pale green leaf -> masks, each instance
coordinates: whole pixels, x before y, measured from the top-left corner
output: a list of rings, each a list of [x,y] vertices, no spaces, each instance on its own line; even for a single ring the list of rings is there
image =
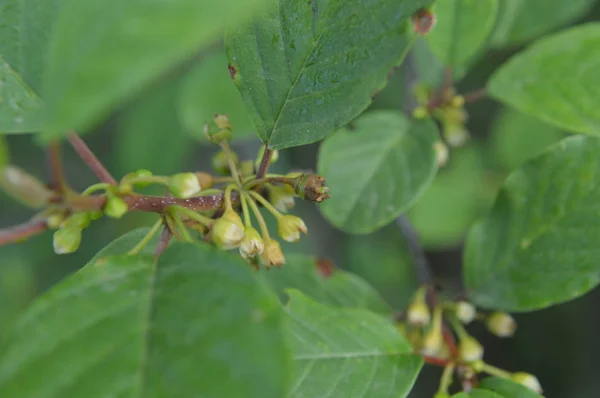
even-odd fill
[[[178,106],[179,113],[186,132],[203,142],[207,142],[203,130],[204,124],[212,121],[215,113],[227,114],[233,127],[233,139],[254,136],[254,128],[239,92],[235,86],[229,73],[227,57],[223,52],[210,55],[201,61],[189,74],[184,80]]]
[[[41,120],[41,114],[42,102],[36,93],[22,81],[20,76],[0,57],[0,134],[30,132],[40,131],[43,127]]]
[[[583,16],[590,10],[596,0],[500,0],[500,6],[497,24],[492,35],[491,42],[494,46],[513,45],[523,43],[566,25]]]
[[[456,69],[466,66],[484,47],[494,27],[498,6],[498,0],[446,0],[436,2],[434,9],[437,16],[438,22],[432,31],[426,37],[432,51],[440,60],[444,66]]]
[[[420,8],[431,4],[432,0],[392,0],[354,1],[334,0],[325,2],[301,0],[281,0],[271,13],[262,17],[253,25],[228,35],[227,42],[228,55],[235,75],[234,80],[241,92],[259,136],[276,149],[307,144],[322,139],[360,114],[370,104],[372,96],[386,84],[388,72],[402,61],[415,36],[411,27],[410,16]]]
[[[510,380],[496,377],[489,377],[482,380],[479,386],[481,388],[492,391],[506,398],[540,398],[541,396],[528,388]]]
[[[207,245],[186,245],[174,243],[155,264],[151,256],[123,256],[110,258],[87,266],[40,298],[16,323],[6,336],[0,349],[0,388],[3,398],[96,397],[190,397],[194,396],[227,397],[283,397],[285,392],[289,359],[281,329],[281,308],[274,296],[259,283],[243,260]]]
[[[492,75],[487,88],[490,95],[503,102],[523,112],[537,117],[547,122],[573,132],[600,135],[600,76],[598,72],[600,65],[600,27],[600,23],[587,23],[541,39],[522,52],[516,55],[503,65]]]
[[[114,256],[122,255],[126,254],[138,244],[150,230],[149,228],[138,228],[127,233],[119,237],[111,242],[97,253],[88,263],[88,265],[92,265],[102,259]],[[155,236],[144,248],[141,252],[141,254],[153,254],[155,246],[159,237]]]
[[[437,129],[431,121],[412,121],[399,113],[391,111],[378,111],[368,113],[355,121],[353,130],[342,129],[323,143],[320,150],[317,172],[325,177],[332,197],[323,203],[320,208],[327,219],[335,226],[349,233],[362,234],[369,233],[387,224],[411,206],[424,192],[433,179],[437,166],[434,144],[437,139]]]
[[[65,0],[51,42],[45,79],[45,98],[49,118],[46,139],[62,135],[69,129],[86,131],[106,117],[117,106],[130,98],[142,88],[207,47],[212,42],[218,39],[227,23],[237,25],[249,19],[258,7],[264,4],[266,0],[156,0],[152,1],[142,0]]]
[[[296,363],[296,372],[289,396],[295,398],[327,397],[332,398],[402,398],[407,396],[413,385],[423,363],[421,357],[412,353],[412,347],[396,329],[391,321],[364,309],[341,309],[316,303],[296,291],[290,291],[290,301],[286,309],[288,314],[291,346],[293,358]]]
[[[467,290],[474,303],[484,308],[496,308],[511,311],[528,311],[567,301],[584,294],[600,282],[599,247],[595,237],[599,234],[600,178],[600,138],[585,136],[575,136],[566,139],[526,164],[507,178],[490,213],[472,228],[467,239],[464,261],[464,277]]]
[[[287,254],[286,259],[286,264],[280,268],[272,269],[267,272],[262,272],[261,275],[278,293],[284,302],[287,298],[286,289],[292,288],[297,289],[312,299],[322,304],[328,304],[334,306],[352,308],[366,308],[382,314],[391,314],[391,308],[368,283],[357,275],[338,269],[333,269],[331,275],[324,275],[318,271],[317,259],[309,256],[298,254]]]

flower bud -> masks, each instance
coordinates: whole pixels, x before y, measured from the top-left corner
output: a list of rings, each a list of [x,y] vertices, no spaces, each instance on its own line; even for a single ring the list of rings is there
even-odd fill
[[[213,182],[213,178],[210,174],[203,172],[198,172],[196,173],[195,173],[198,183],[200,187],[200,190],[208,189],[212,187]]]
[[[513,336],[516,330],[517,326],[516,322],[513,317],[509,314],[504,312],[495,312],[487,316],[485,323],[488,329],[491,333],[499,337],[509,337]]]
[[[54,252],[57,254],[66,254],[75,252],[78,249],[81,242],[81,236],[82,230],[76,227],[69,227],[65,228],[62,228],[56,231],[53,236],[53,242]]]
[[[255,169],[254,162],[250,160],[245,160],[247,161],[242,161],[240,165],[240,170],[241,174],[245,177],[254,175],[255,173]]]
[[[227,250],[238,247],[244,238],[244,226],[241,219],[237,213],[231,209],[227,209],[221,217],[216,220],[212,228],[211,236],[213,241],[217,247]]]
[[[139,178],[146,178],[154,176],[152,175],[154,174],[150,171],[145,169],[140,169],[132,173],[130,173],[126,175],[122,178],[122,184],[130,181],[131,180]],[[133,184],[142,188],[147,186],[151,184],[150,182],[141,181],[137,181]]]
[[[215,114],[213,120],[218,129],[227,129],[231,130],[232,126],[229,120],[228,115],[222,114]]]
[[[46,218],[46,225],[51,229],[58,229],[65,219],[65,215],[63,213],[56,212],[49,214]]]
[[[474,362],[483,359],[484,347],[474,338],[468,335],[461,338],[458,349],[460,358],[467,363]]]
[[[188,198],[200,193],[201,187],[195,174],[193,173],[180,173],[174,175],[170,177],[168,189],[175,196],[179,198]]]
[[[46,187],[43,183],[33,176],[18,167],[11,165],[6,165],[0,172],[0,188],[14,199],[31,208],[39,209],[45,207],[50,201],[54,193]]]
[[[424,336],[422,341],[421,350],[422,355],[435,356],[440,352],[443,345],[442,324],[442,316],[441,307],[436,307],[434,314],[433,321],[430,328]]]
[[[328,189],[325,185],[325,179],[320,176],[312,174],[302,174],[296,178],[294,185],[294,191],[300,198],[313,201],[319,203],[329,198]]]
[[[428,116],[428,112],[426,108],[423,106],[418,106],[413,109],[412,114],[413,118],[418,119],[424,119]]]
[[[539,394],[543,392],[541,385],[538,380],[535,376],[525,372],[517,372],[511,375],[511,380],[522,385]]]
[[[457,317],[462,323],[467,324],[471,323],[475,319],[476,315],[476,309],[474,305],[468,302],[464,301],[460,301],[455,304],[455,313]]]
[[[281,185],[275,185],[269,184],[268,187],[269,191],[268,194],[268,198],[270,202],[275,208],[281,212],[286,212],[293,208],[295,204],[295,197],[296,195],[293,188],[287,184]]]
[[[264,244],[263,240],[258,232],[255,228],[251,227],[246,227],[244,231],[244,237],[240,244],[240,254],[246,259],[252,258],[263,253],[264,251]]]
[[[307,234],[307,228],[303,220],[297,216],[289,215],[282,215],[278,221],[278,232],[282,239],[288,242],[297,242],[300,238],[300,232]]]
[[[431,316],[430,311],[425,299],[426,294],[426,290],[423,286],[417,290],[411,303],[407,309],[407,322],[412,325],[421,327],[429,324],[431,320]]]
[[[212,158],[212,168],[217,174],[226,175],[230,174],[231,171],[227,155],[224,151],[218,151]],[[232,152],[231,155],[234,162],[236,165],[238,162],[238,158],[236,154]]]
[[[114,219],[118,219],[122,217],[128,210],[128,206],[126,202],[121,198],[117,196],[109,196],[106,203],[104,207],[104,214],[109,217]]]
[[[449,153],[448,146],[441,140],[439,140],[434,143],[434,149],[436,153],[436,158],[438,167],[442,167],[446,165],[448,161],[449,157]]]
[[[461,108],[464,106],[465,102],[465,98],[461,95],[457,95],[453,96],[450,102],[453,107],[457,108]]]
[[[231,124],[227,115],[219,114],[215,114],[212,125],[205,124],[204,129],[204,133],[207,139],[212,143],[217,143],[231,140],[232,136],[231,132],[232,128]]]
[[[78,213],[74,213],[71,215],[60,224],[60,228],[71,228],[84,229],[88,227],[91,221],[90,213],[86,212],[80,212]]]
[[[254,164],[257,170],[259,168],[262,161],[263,156],[264,156],[266,146],[265,148],[264,144],[260,149],[257,155],[257,157]],[[272,164],[276,163],[279,157],[279,153],[277,150],[273,150],[271,156],[270,164],[271,163]]]
[[[264,243],[264,251],[261,257],[263,261],[267,267],[274,266],[278,267],[285,263],[285,258],[281,249],[279,242],[269,237]]]

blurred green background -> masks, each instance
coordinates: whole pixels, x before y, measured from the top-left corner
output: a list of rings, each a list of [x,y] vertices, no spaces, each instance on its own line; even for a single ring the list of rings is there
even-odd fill
[[[202,124],[216,112],[229,112],[237,138],[233,146],[243,158],[253,159],[260,145],[227,73],[225,55],[218,46],[197,65],[180,71],[140,94],[134,102],[126,104],[103,125],[83,138],[114,175],[119,176],[139,168],[147,168],[158,174],[208,169],[216,148],[207,145],[202,138]],[[460,290],[461,242],[470,224],[492,204],[499,185],[507,174],[536,153],[563,137],[566,133],[522,114],[506,109],[488,99],[468,106],[471,140],[465,147],[451,150],[449,163],[440,172],[433,185],[408,215],[420,234],[439,283],[451,292]],[[488,362],[510,370],[525,370],[538,376],[548,397],[600,397],[600,365],[597,360],[600,355],[600,317],[597,309],[600,302],[600,290],[571,302],[533,313],[517,315],[519,329],[515,338],[504,340],[491,336],[478,326],[472,328],[475,335],[484,341]],[[80,250],[72,255],[58,256],[53,253],[50,233],[43,234],[21,244],[0,248],[0,334],[39,295],[82,266],[99,250],[116,237],[138,226],[150,224],[157,216],[146,214],[131,214],[118,221],[101,219],[85,232]],[[304,252],[334,260],[337,266],[354,271],[372,283],[396,308],[401,308],[411,295],[415,277],[401,236],[393,224],[370,236],[348,236],[329,226],[313,203],[297,203],[297,213],[305,218],[311,234],[299,244],[285,246],[287,251]],[[45,152],[31,135],[7,136],[12,162],[40,178],[45,178]],[[417,57],[412,56],[373,103],[373,108],[403,109],[409,82],[422,72]],[[460,92],[481,88],[493,70],[521,47],[488,52],[458,85]],[[318,144],[283,151],[274,170],[314,169],[318,152]],[[73,186],[81,190],[96,181],[94,176],[65,144],[64,156],[67,175]],[[25,221],[33,213],[0,193],[0,226],[5,227]],[[411,397],[431,397],[437,387],[439,370],[426,367]],[[600,19],[600,4],[584,17],[573,24]]]

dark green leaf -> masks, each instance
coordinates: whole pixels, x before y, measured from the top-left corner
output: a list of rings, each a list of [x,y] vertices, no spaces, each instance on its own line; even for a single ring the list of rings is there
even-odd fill
[[[0,136],[0,170],[1,170],[9,163],[10,159],[9,151],[8,146],[6,142],[6,140],[1,134]]]
[[[405,242],[397,226],[392,224],[372,234],[357,236],[349,235],[344,246],[345,250],[345,259],[343,263],[348,269],[364,278],[397,310],[402,310],[407,306],[419,285],[412,260]]]
[[[492,391],[487,390],[483,389],[477,388],[468,393],[463,392],[453,395],[452,398],[509,398],[508,396],[506,397],[500,395]],[[510,396],[512,397],[510,398],[516,398],[514,397]]]
[[[246,110],[239,92],[233,82],[228,69],[228,62],[224,53],[219,52],[211,55],[201,61],[184,80],[178,106],[181,119],[187,132],[202,142],[207,142],[202,128],[205,123],[212,121],[215,113],[227,114],[232,124],[234,138],[240,138],[254,136],[254,128]]]
[[[498,0],[446,0],[437,2],[434,9],[438,19],[437,25],[426,37],[433,53],[440,59],[444,66],[456,69],[466,66],[479,51],[483,49],[493,29],[498,8]]]
[[[593,5],[596,0],[501,0],[498,21],[491,39],[492,44],[496,46],[513,45],[525,42],[568,24],[573,21],[585,15]]]
[[[482,380],[479,387],[484,389],[493,391],[502,396],[508,398],[539,398],[541,396],[526,387],[506,379],[495,377],[489,377]]]
[[[117,122],[117,132],[114,143],[115,166],[120,175],[132,172],[138,169],[148,169],[157,174],[168,175],[181,171],[184,166],[187,157],[193,148],[193,142],[184,131],[177,112],[177,101],[180,88],[183,82],[178,78],[164,83],[147,92],[122,114]]]
[[[318,272],[317,259],[305,255],[297,254],[286,255],[286,264],[278,269],[272,269],[267,272],[262,272],[261,276],[278,292],[283,301],[287,298],[286,289],[292,288],[297,289],[317,302],[340,307],[357,308],[367,308],[378,313],[387,314],[391,313],[391,309],[373,288],[365,281],[356,275],[337,269],[333,270],[332,275],[325,276]]]
[[[585,293],[600,283],[600,264],[597,260],[599,247],[595,238],[599,232],[600,164],[600,139],[587,136],[575,136],[562,141],[509,176],[505,182],[489,215],[473,227],[468,237],[465,252],[464,274],[466,287],[473,301],[482,307],[516,311],[528,311],[567,301]]]
[[[119,256],[89,265],[42,297],[19,319],[4,341],[0,351],[0,390],[5,398],[90,397],[122,396],[127,397],[189,397],[198,395],[216,397],[283,397],[289,367],[289,359],[281,330],[281,308],[274,297],[257,281],[244,262],[207,245],[186,245],[174,243],[163,255],[157,264],[148,256]]]
[[[399,398],[406,397],[411,389],[422,366],[422,358],[412,353],[412,347],[396,329],[390,321],[371,312],[361,309],[341,309],[316,303],[296,291],[290,291],[290,301],[287,308],[291,336],[290,340],[293,357],[296,363],[296,374],[289,396],[294,398],[309,397],[351,398],[360,397],[386,398],[390,397]]]
[[[437,164],[434,143],[438,139],[435,125],[429,121],[411,121],[399,113],[391,111],[379,111],[368,113],[355,121],[354,130],[343,129],[325,141],[321,147],[318,164],[318,173],[326,178],[332,198],[324,202],[320,208],[327,219],[335,226],[349,233],[362,234],[369,233],[387,224],[413,204],[424,192],[433,179],[437,168]]]
[[[600,77],[597,66],[600,61],[600,52],[596,51],[600,46],[600,23],[590,23],[569,29],[557,34],[543,38],[512,58],[495,72],[488,83],[488,92],[495,98],[521,111],[573,132],[600,135],[600,92],[598,88]]]
[[[123,235],[111,242],[96,254],[88,263],[88,265],[92,265],[100,260],[113,256],[117,256],[126,254],[138,244],[150,230],[149,228],[138,228]],[[152,241],[143,248],[141,254],[152,254],[156,243],[157,243],[157,236]]]
[[[49,122],[46,138],[60,136],[70,129],[85,131],[107,116],[117,105],[130,98],[141,88],[196,54],[218,38],[226,23],[239,24],[248,19],[264,0],[156,0],[149,2],[145,0],[65,0],[61,13],[57,22],[49,50],[48,65],[45,82],[45,99],[47,103]]]
[[[322,139],[357,116],[370,104],[372,96],[385,86],[387,73],[401,62],[414,38],[410,23],[410,16],[420,8],[430,4],[432,0],[374,0],[370,2],[335,0],[325,2],[301,0],[281,0],[272,13],[265,15],[252,26],[235,31],[227,39],[228,54],[235,76],[234,81],[241,92],[259,136],[276,149],[307,144]]]
[[[33,132],[41,130],[43,126],[41,122],[41,111],[42,103],[38,95],[31,90],[21,79],[19,75],[0,57],[0,104],[0,134],[11,133]]]

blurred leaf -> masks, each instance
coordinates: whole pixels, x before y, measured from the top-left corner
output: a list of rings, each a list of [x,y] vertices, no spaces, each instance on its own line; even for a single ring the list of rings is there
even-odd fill
[[[65,0],[53,33],[48,60],[48,70],[45,76],[45,99],[47,103],[49,123],[45,138],[49,139],[63,135],[70,128],[84,133],[107,116],[117,106],[130,98],[140,89],[197,54],[218,38],[227,23],[237,25],[249,19],[265,0],[155,0],[150,2],[143,0],[87,0]]]
[[[338,307],[357,308],[363,308],[384,314],[391,314],[391,309],[379,295],[376,290],[360,277],[338,269],[334,269],[332,275],[326,276],[319,273],[317,267],[317,258],[299,254],[287,254],[286,259],[286,264],[280,268],[271,269],[260,274],[262,278],[276,290],[284,302],[287,296],[283,291],[289,288],[297,289],[312,299],[322,304],[326,304]]]
[[[372,232],[393,220],[420,198],[435,176],[437,165],[434,143],[437,139],[436,127],[431,121],[411,121],[398,112],[388,111],[368,112],[354,123],[355,130],[342,129],[323,143],[319,152],[318,173],[326,178],[332,198],[324,202],[320,208],[327,219],[335,226],[349,233],[364,234]]]
[[[453,69],[467,66],[474,56],[483,49],[494,27],[498,6],[498,0],[447,0],[437,2],[434,9],[438,19],[437,25],[426,37],[433,53],[441,60],[442,64]]]
[[[387,73],[402,61],[415,36],[410,27],[410,16],[420,8],[431,4],[433,0],[376,0],[368,2],[335,0],[326,2],[298,0],[282,0],[272,13],[266,14],[253,25],[236,31],[227,38],[228,56],[235,75],[234,80],[241,92],[259,136],[276,149],[307,144],[320,140],[346,124],[369,106],[373,94],[385,86]]]
[[[31,258],[22,252],[22,248],[16,248],[13,250],[4,250],[2,257],[2,261],[0,265],[0,334],[1,336],[13,319],[22,312],[31,301],[37,292],[38,289],[35,272],[31,265]]]
[[[462,241],[468,229],[477,218],[488,208],[497,188],[494,180],[487,175],[482,163],[482,159],[474,146],[457,149],[452,152],[448,165],[440,170],[430,187],[426,190],[424,195],[408,212],[409,219],[418,232],[424,246],[430,248],[438,248],[452,246]]]
[[[0,170],[1,170],[9,163],[10,159],[9,151],[7,143],[5,138],[1,135],[0,136]]]
[[[0,104],[0,134],[11,133],[18,133],[38,131],[43,128],[41,121],[41,111],[42,103],[39,97],[22,81],[20,76],[0,57]]]
[[[488,390],[477,388],[468,393],[463,392],[453,395],[452,398],[509,398],[508,396],[506,397],[500,395],[492,391]],[[516,397],[510,396],[510,398],[518,398]]]
[[[524,43],[551,31],[566,25],[586,14],[594,4],[595,0],[572,0],[568,1],[560,0],[501,0],[497,23],[491,41],[494,46],[513,45]]]
[[[502,309],[509,311],[528,311],[543,308],[579,297],[600,283],[600,266],[598,262],[598,247],[596,237],[599,232],[598,216],[600,177],[600,139],[587,136],[575,136],[566,139],[526,164],[507,178],[490,213],[472,228],[467,239],[464,261],[464,272],[465,284],[473,302],[482,307]]]
[[[398,228],[394,225],[390,225],[370,235],[356,236],[349,235],[344,246],[345,252],[345,259],[343,263],[348,269],[364,278],[397,310],[402,310],[407,306],[419,285],[413,263],[405,242]]]
[[[493,74],[488,83],[488,90],[491,96],[523,112],[538,117],[544,121],[574,132],[600,135],[600,92],[597,88],[600,83],[600,75],[596,66],[600,61],[600,52],[596,51],[600,46],[600,23],[589,23],[543,38],[509,60]]]
[[[444,66],[438,58],[434,55],[428,42],[425,37],[418,37],[415,43],[411,50],[411,54],[414,65],[414,72],[417,76],[419,82],[427,82],[432,87],[438,87],[442,85],[444,77]],[[453,69],[453,76],[457,78],[457,71]]]
[[[187,132],[202,142],[207,142],[203,130],[204,123],[212,121],[215,113],[227,114],[233,127],[233,138],[254,137],[254,128],[243,103],[241,96],[234,84],[228,70],[228,61],[223,51],[208,56],[199,63],[189,74],[185,79],[182,86],[181,94],[178,101],[178,110],[183,124]]]
[[[487,377],[482,380],[479,387],[484,389],[493,391],[499,394],[503,397],[510,398],[537,398],[542,397],[528,388],[510,380],[496,377]]]
[[[185,166],[185,161],[193,148],[192,141],[184,131],[177,113],[177,102],[179,90],[182,84],[182,80],[179,78],[166,81],[140,98],[120,116],[117,122],[117,132],[114,143],[114,152],[116,168],[121,175],[140,169],[148,169],[156,174],[169,175],[180,171]]]
[[[88,266],[54,288],[34,304],[19,320],[8,334],[0,350],[0,390],[5,398],[82,397],[126,396],[131,397],[187,397],[197,395],[227,397],[283,397],[289,360],[281,331],[281,311],[276,299],[256,279],[243,261],[207,245],[186,245],[174,243],[155,264],[151,256],[119,256]]]
[[[504,109],[494,121],[491,131],[490,144],[495,159],[505,170],[512,170],[520,166],[526,161],[538,154],[544,149],[560,140],[563,136],[560,129],[552,125],[547,124],[537,118],[509,109]]]
[[[290,339],[293,356],[296,363],[296,375],[289,396],[294,398],[307,397],[353,398],[357,397],[398,398],[406,397],[411,389],[422,366],[422,358],[412,353],[412,347],[396,329],[389,320],[364,309],[342,309],[319,304],[310,300],[297,291],[291,290],[289,303],[286,309],[289,317]]]
[[[114,256],[125,255],[139,243],[144,238],[151,228],[138,228],[127,233],[119,237],[111,242],[97,253],[87,264],[87,265],[91,266],[99,260]],[[155,236],[143,249],[140,254],[153,254],[155,246],[158,240],[158,236]]]

